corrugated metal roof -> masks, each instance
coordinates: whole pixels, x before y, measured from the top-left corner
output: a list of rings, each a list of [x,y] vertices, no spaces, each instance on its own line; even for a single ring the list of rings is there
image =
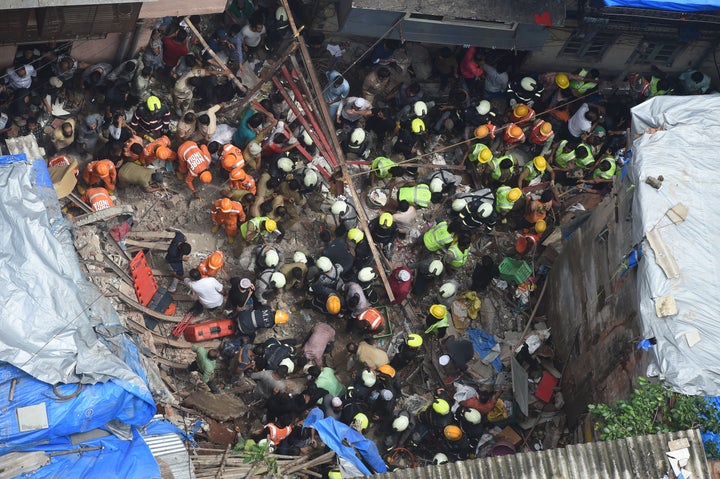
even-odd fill
[[[680,432],[643,436],[618,440],[579,444],[551,450],[456,462],[439,466],[400,470],[391,473],[369,476],[374,478],[391,479],[438,479],[442,478],[465,479],[495,479],[500,478],[521,479],[661,479],[670,468],[666,454],[669,440],[687,439],[690,445],[690,458],[685,468],[691,475],[692,479],[711,479],[699,431],[690,430]]]
[[[167,468],[171,471],[173,479],[195,479],[194,468],[191,462],[187,449],[179,436],[173,433],[158,435],[142,435],[143,439],[156,459],[161,468],[161,471]],[[153,419],[163,419],[163,415],[156,415]]]

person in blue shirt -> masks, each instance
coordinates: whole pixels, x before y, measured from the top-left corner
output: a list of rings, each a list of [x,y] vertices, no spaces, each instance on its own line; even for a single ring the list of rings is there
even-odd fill
[[[333,70],[326,73],[328,85],[323,92],[323,97],[328,105],[328,109],[332,119],[336,116],[338,107],[341,103],[341,100],[345,99],[349,95],[350,87],[348,82],[337,70]]]

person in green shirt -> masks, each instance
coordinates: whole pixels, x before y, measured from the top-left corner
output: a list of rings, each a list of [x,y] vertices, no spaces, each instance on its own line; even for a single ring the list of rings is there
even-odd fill
[[[203,382],[207,384],[210,389],[213,393],[220,393],[214,378],[214,372],[216,365],[216,361],[220,354],[217,349],[207,349],[203,347],[194,345],[192,349],[196,354],[196,358],[188,367],[188,371],[193,372],[198,372]]]
[[[308,377],[313,378],[317,387],[326,391],[334,397],[341,397],[346,393],[346,389],[336,377],[334,369],[329,367],[325,367],[311,366],[308,371]],[[323,402],[321,398],[318,402],[319,403]]]

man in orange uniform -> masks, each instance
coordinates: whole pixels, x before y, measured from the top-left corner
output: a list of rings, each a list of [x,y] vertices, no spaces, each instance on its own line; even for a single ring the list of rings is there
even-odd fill
[[[128,161],[139,161],[143,153],[144,149],[144,144],[142,138],[136,135],[133,135],[126,141],[123,147],[123,151],[122,156]]]
[[[241,168],[234,168],[230,173],[230,181],[229,185],[231,190],[245,190],[249,192],[253,195],[256,195],[257,191],[256,183],[254,179],[249,175]]]
[[[232,144],[225,144],[220,151],[220,158],[222,166],[226,171],[230,172],[237,168],[244,168],[245,162],[242,150]]]
[[[155,160],[170,161],[177,159],[177,154],[171,150],[171,141],[168,137],[164,135],[150,143],[145,147],[141,156],[140,161],[143,166],[146,166],[154,162]]]
[[[178,158],[179,164],[178,179],[182,178],[181,174],[186,174],[185,181],[191,191],[196,192],[193,182],[196,177],[200,176],[202,182],[209,183],[212,179],[212,175],[207,170],[211,163],[211,155],[206,145],[199,145],[193,141],[186,141],[178,148]]]
[[[117,178],[117,172],[115,166],[112,161],[105,159],[103,160],[96,160],[88,164],[84,171],[83,179],[87,186],[94,186],[101,182],[102,182],[111,196],[114,192]]]
[[[93,211],[100,211],[114,206],[114,203],[111,198],[110,195],[106,189],[101,187],[97,187],[93,188],[90,188],[86,190],[82,197],[82,201],[91,206]]]
[[[239,202],[232,201],[228,198],[223,198],[215,201],[212,212],[212,220],[214,224],[212,229],[213,233],[217,232],[223,224],[228,238],[228,243],[233,244],[237,235],[238,225],[246,220],[246,215],[242,206]]]
[[[203,260],[197,268],[203,278],[212,276],[213,278],[221,270],[224,264],[224,257],[222,251],[215,251]]]

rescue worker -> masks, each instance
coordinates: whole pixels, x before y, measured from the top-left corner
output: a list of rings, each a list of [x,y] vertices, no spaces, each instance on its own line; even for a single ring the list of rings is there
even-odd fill
[[[197,193],[193,181],[198,176],[203,183],[210,183],[212,180],[212,175],[208,169],[211,163],[211,156],[206,145],[199,145],[193,141],[187,141],[180,145],[178,152],[179,169],[177,173],[178,179],[182,179],[182,175],[185,174],[185,183],[192,192]]]
[[[369,229],[373,239],[382,249],[383,252],[388,259],[392,258],[393,252],[392,248],[395,240],[398,234],[397,225],[394,224],[392,214],[385,212],[379,216],[370,221],[369,225]]]
[[[374,280],[376,279],[376,275],[371,266],[360,269],[357,275],[357,282],[361,287],[365,296],[370,303],[374,305],[379,302],[379,298],[375,288]]]
[[[502,219],[501,222],[506,223],[507,221],[505,217],[512,211],[516,203],[522,196],[522,190],[519,188],[513,188],[504,184],[496,190],[495,197],[495,210],[498,216]]]
[[[536,119],[533,125],[528,136],[528,140],[532,144],[535,152],[541,156],[545,155],[550,151],[555,135],[551,123],[541,119]]]
[[[509,123],[503,126],[504,130],[503,141],[510,147],[516,146],[525,141],[526,137],[525,133],[523,132],[522,128],[513,123]]]
[[[122,156],[126,161],[130,161],[140,163],[145,147],[144,143],[141,137],[133,135],[126,140],[123,146]]]
[[[508,88],[507,92],[510,99],[509,103],[512,108],[521,103],[531,107],[542,98],[544,88],[542,84],[531,77],[526,76],[518,80],[511,82]]]
[[[403,171],[396,162],[386,157],[380,156],[375,158],[371,164],[371,169],[375,174],[372,178],[385,179],[403,175]]]
[[[217,275],[224,265],[224,257],[223,252],[218,250],[214,252],[205,258],[200,264],[197,268],[203,278],[211,276],[213,277]]]
[[[413,186],[406,185],[398,188],[397,199],[400,204],[404,202],[411,206],[416,206],[419,208],[426,208],[430,206],[432,195],[431,189],[429,185],[425,183],[421,183]]]
[[[417,422],[423,425],[428,429],[430,433],[434,435],[443,431],[444,428],[452,422],[452,417],[449,403],[446,399],[439,397],[435,397],[432,402],[428,405],[416,415]]]
[[[442,304],[433,304],[429,309],[426,318],[426,323],[427,329],[425,330],[425,334],[436,334],[436,338],[444,338],[446,331],[450,324],[450,313],[447,307]]]
[[[385,450],[389,452],[398,447],[403,447],[417,425],[416,419],[408,410],[402,410],[390,421],[383,421],[385,440],[384,442]]]
[[[471,242],[470,236],[464,234],[459,236],[458,240],[454,242],[448,247],[448,251],[445,258],[445,262],[451,267],[455,269],[461,268],[468,262]]]
[[[375,308],[371,307],[368,308],[357,317],[357,322],[360,330],[372,334],[377,334],[383,330],[385,323],[385,318],[380,311]]]
[[[244,240],[249,244],[259,238],[278,230],[278,226],[275,220],[267,217],[259,216],[260,217],[255,217],[243,223],[240,227],[240,232]]]
[[[145,166],[146,166],[152,163],[156,160],[167,161],[173,161],[177,159],[177,155],[171,148],[171,141],[168,136],[164,135],[145,146],[145,147],[140,158],[140,163]]]
[[[276,268],[281,261],[281,253],[275,246],[268,244],[260,245],[256,248],[255,257],[255,261],[258,272],[267,268]]]
[[[113,195],[116,186],[117,174],[116,168],[112,161],[108,160],[97,160],[89,163],[86,167],[83,174],[83,180],[87,186],[95,186],[102,183],[110,195]]]
[[[510,115],[510,121],[515,124],[519,126],[525,126],[535,118],[535,111],[527,105],[520,103],[514,107]]]
[[[286,277],[287,281],[284,289],[302,289],[305,284],[305,278],[308,272],[307,259],[304,253],[298,251],[293,254],[293,262],[284,264],[280,266],[279,271]]]
[[[451,229],[446,221],[440,221],[429,229],[424,233],[422,239],[425,249],[431,253],[435,252],[451,244],[454,238],[454,234],[449,230]]]
[[[238,167],[231,171],[229,177],[229,185],[233,193],[240,191],[246,191],[254,197],[257,191],[256,183],[252,176],[248,175],[243,168]]]
[[[590,169],[595,163],[595,159],[592,153],[592,147],[585,143],[581,143],[574,149],[574,166],[581,169],[586,170]]]
[[[571,142],[563,138],[554,148],[551,154],[554,163],[561,171],[573,169],[574,165],[575,155],[575,150],[577,147],[577,143]]]
[[[599,72],[597,69],[589,69],[583,68],[576,74],[583,79],[581,80],[571,80],[569,84],[572,95],[577,98],[586,95],[598,86]]]
[[[461,460],[464,460],[468,458],[470,451],[470,444],[467,437],[462,430],[457,424],[449,424],[443,428],[443,438],[444,450],[452,454],[457,458]]]
[[[90,206],[94,212],[109,208],[114,206],[114,203],[107,190],[101,187],[97,187],[93,188],[88,188],[80,199]]]
[[[540,197],[528,195],[525,204],[526,205],[524,219],[527,224],[523,226],[533,225],[540,220],[545,220],[548,211],[552,209],[554,194],[550,188],[542,192]]]
[[[238,168],[244,168],[246,163],[242,152],[239,148],[231,144],[227,144],[222,147],[220,158],[220,162],[223,169],[229,173]]]
[[[335,231],[336,236],[341,236],[353,229],[357,229],[358,217],[356,208],[349,202],[344,199],[339,199],[331,205],[331,213],[335,216],[337,225]],[[358,230],[358,233],[364,237],[362,231]],[[355,234],[352,240],[356,238],[358,234]],[[347,239],[351,239],[349,235]]]
[[[229,244],[233,244],[238,230],[238,224],[244,222],[246,217],[243,207],[239,202],[233,201],[228,198],[224,198],[214,201],[211,217],[213,223],[212,232],[215,233],[219,230],[221,226],[224,226]]]
[[[442,275],[444,268],[442,261],[432,258],[428,258],[419,262],[416,270],[415,279],[413,284],[412,291],[415,296],[421,296],[425,294],[430,283]]]
[[[146,193],[154,192],[162,189],[163,179],[162,174],[154,169],[142,166],[132,162],[126,162],[118,169],[118,186],[125,187],[133,185],[141,187]]]
[[[343,141],[341,145],[345,153],[349,155],[353,155],[358,158],[367,156],[369,153],[367,137],[365,130],[361,128],[355,128]]]
[[[327,256],[322,256],[316,261],[316,265],[319,271],[319,274],[313,283],[312,287],[313,289],[319,286],[323,286],[331,288],[333,290],[337,291],[341,289],[343,280],[341,276],[343,272],[343,267],[339,264],[334,264]]]
[[[497,184],[504,184],[510,181],[515,173],[515,167],[516,163],[514,157],[509,153],[502,156],[492,158],[489,163],[490,178]]]
[[[476,447],[484,432],[484,427],[482,423],[482,414],[476,409],[469,407],[459,407],[455,413],[455,417],[468,440],[471,447]]]
[[[474,165],[479,165],[486,164],[493,159],[493,152],[486,144],[482,143],[477,143],[465,154],[465,161],[469,161],[469,164]]]
[[[312,298],[303,304],[304,307],[313,308],[322,313],[326,313],[332,315],[338,315],[344,306],[341,298],[337,291],[326,285],[313,285]]]
[[[248,337],[250,343],[254,342],[255,337],[259,329],[271,328],[279,324],[284,324],[288,322],[290,316],[287,312],[280,310],[273,310],[270,306],[262,305],[254,309],[236,311],[230,316],[237,324],[239,334]]]
[[[136,110],[130,124],[136,131],[141,130],[152,136],[159,136],[168,131],[171,114],[170,109],[161,103],[160,99],[156,96],[150,96],[145,102],[140,104]]]
[[[488,232],[492,230],[496,224],[497,216],[493,208],[492,203],[487,201],[484,197],[477,197],[466,203],[465,207],[458,213],[458,219],[450,225],[453,230],[460,228],[471,231],[484,225],[484,229]]]
[[[555,174],[552,168],[542,156],[536,156],[533,160],[528,162],[524,165],[518,178],[517,187],[522,188],[525,181],[530,186],[540,183],[544,174],[547,172],[549,174],[551,183],[554,185],[555,178]]]
[[[423,342],[422,336],[413,333],[408,335],[404,342],[400,344],[397,351],[389,363],[396,371],[400,371],[414,361],[419,356]]]
[[[371,265],[374,260],[369,242],[360,228],[353,228],[348,231],[347,235],[348,243],[355,245],[354,250],[354,259],[353,266],[356,271]]]
[[[593,170],[591,179],[583,181],[586,183],[595,184],[612,182],[617,170],[617,164],[614,157],[610,156],[607,156],[599,162],[597,167]]]
[[[283,274],[273,269],[265,269],[256,276],[255,284],[254,299],[261,305],[268,305],[268,300],[267,295],[274,291],[282,289],[286,283],[286,279]]]

